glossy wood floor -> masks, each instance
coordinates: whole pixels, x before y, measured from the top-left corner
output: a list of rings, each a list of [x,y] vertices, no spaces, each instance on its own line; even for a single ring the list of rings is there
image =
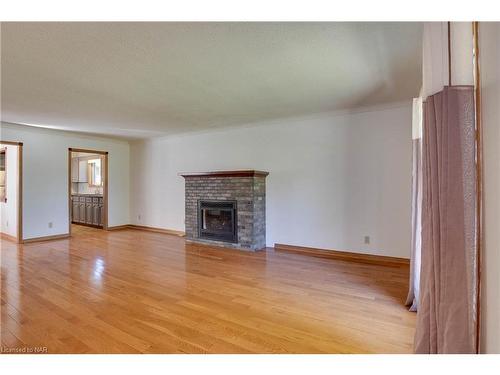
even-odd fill
[[[408,268],[362,264],[274,251],[251,253],[184,244],[184,238],[129,229],[111,232],[75,226],[72,239],[18,245],[3,239],[1,243],[1,343],[3,347],[46,347],[49,353],[397,353],[411,351],[416,317],[403,306],[408,282]]]

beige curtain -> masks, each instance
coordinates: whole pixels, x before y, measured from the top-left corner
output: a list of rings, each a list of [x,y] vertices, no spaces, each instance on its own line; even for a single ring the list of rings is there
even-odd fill
[[[477,229],[475,213],[476,206],[475,130],[473,92],[473,87],[469,86],[446,87],[440,92],[427,98],[424,104],[424,123],[422,145],[423,187],[422,216],[422,256],[420,294],[415,341],[415,352],[420,353],[475,353],[477,320],[476,301],[477,293],[476,286],[477,279],[476,268],[477,254],[476,241]]]

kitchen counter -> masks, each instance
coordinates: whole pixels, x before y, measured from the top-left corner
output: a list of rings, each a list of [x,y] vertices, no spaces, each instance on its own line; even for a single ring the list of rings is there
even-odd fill
[[[70,195],[75,196],[81,196],[88,197],[86,196],[93,197],[103,197],[103,194],[90,194],[86,193],[88,194],[78,193],[73,193]]]

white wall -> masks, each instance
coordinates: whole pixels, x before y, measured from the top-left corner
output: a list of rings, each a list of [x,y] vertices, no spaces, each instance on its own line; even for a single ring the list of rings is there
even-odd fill
[[[436,93],[442,90],[443,86],[448,85],[448,67],[447,22],[425,22],[423,32],[423,59],[422,72],[423,80],[422,95],[424,99],[428,96]]]
[[[500,89],[500,23],[487,23],[481,22],[479,31],[480,43],[480,60],[482,93],[482,108],[484,159],[484,242],[482,269],[482,351],[489,353],[500,353],[500,233],[499,229],[500,221]]]
[[[8,145],[0,145],[0,148],[6,148],[6,169],[7,173],[6,178],[6,182],[7,202],[0,202],[1,232],[17,238],[17,216],[18,211],[17,200],[17,191],[18,187],[17,183],[18,179],[17,177],[18,173],[18,146]]]
[[[424,99],[428,96],[436,93],[442,90],[443,86],[449,85],[448,42],[448,22],[425,22],[423,34],[423,81],[422,94]],[[451,22],[451,60],[452,64],[451,75],[451,81],[452,85],[473,85],[472,47],[472,26],[471,22]]]
[[[232,169],[257,169],[270,171],[267,181],[267,246],[279,243],[405,257],[409,257],[410,237],[411,130],[411,103],[401,104],[396,108],[337,116],[330,114],[307,118],[287,119],[240,128],[236,128],[136,142],[131,144],[131,221],[136,224],[180,230],[184,230],[184,181],[178,172]],[[371,245],[363,244],[365,234],[371,236]]]
[[[68,147],[81,148],[109,151],[109,226],[129,224],[129,143],[115,139],[94,137],[66,132],[11,124],[1,123],[1,136],[3,140],[23,142],[23,239],[52,235],[64,234],[68,232]],[[49,222],[53,222],[53,228],[48,227]]]

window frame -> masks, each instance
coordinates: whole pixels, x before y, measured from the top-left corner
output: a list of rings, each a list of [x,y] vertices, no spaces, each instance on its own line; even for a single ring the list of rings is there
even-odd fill
[[[103,163],[102,156],[98,158],[88,159],[87,161],[87,165],[88,171],[87,176],[88,186],[91,187],[103,187]],[[100,178],[100,184],[95,184],[94,172],[96,163],[90,161],[95,161],[99,160],[100,166],[100,170],[99,172],[101,177]]]

